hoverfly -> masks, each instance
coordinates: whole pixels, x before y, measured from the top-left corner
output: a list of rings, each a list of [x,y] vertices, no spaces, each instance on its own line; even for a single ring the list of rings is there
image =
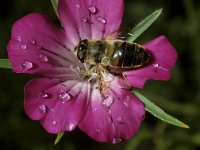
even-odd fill
[[[98,77],[99,84],[99,88],[106,96],[107,87],[104,80],[104,75],[108,75],[106,72],[117,75],[121,75],[123,70],[128,70],[138,68],[144,66],[150,62],[151,60],[151,56],[149,52],[142,46],[136,43],[132,43],[125,40],[119,39],[115,39],[93,40],[89,41],[91,40],[83,39],[85,40],[81,40],[75,50],[77,53],[77,58],[78,58],[80,62],[90,65],[90,69],[86,69],[86,73],[85,77],[90,79],[92,75],[91,73],[96,73]],[[126,78],[122,76],[125,80],[126,82]]]
[[[129,69],[133,69],[141,67],[149,63],[151,59],[151,56],[149,52],[144,48],[140,45],[136,43],[133,43],[126,41],[118,39],[108,40],[102,40],[90,41],[85,39],[80,41],[78,46],[76,47],[77,53],[77,58],[78,58],[80,62],[84,63],[86,62],[92,65],[100,64],[102,66],[111,69],[122,69],[126,70]]]

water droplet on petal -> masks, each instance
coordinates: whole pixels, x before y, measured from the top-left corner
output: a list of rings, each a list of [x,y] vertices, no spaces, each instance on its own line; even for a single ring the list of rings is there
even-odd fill
[[[160,69],[164,71],[168,71],[170,70],[158,64],[152,64],[152,65],[154,68],[155,73],[159,72],[158,71],[158,69]]]
[[[102,131],[99,129],[95,129],[96,132],[99,133]]]
[[[152,64],[154,68],[154,72],[157,73],[158,72],[159,64]]]
[[[80,8],[80,4],[76,4],[75,7],[79,9]]]
[[[52,125],[56,125],[57,123],[57,121],[53,120],[52,123]]]
[[[122,141],[122,139],[120,138],[113,138],[112,143],[115,144],[116,144]]]
[[[123,103],[125,107],[129,107],[129,102],[131,98],[129,97],[131,96],[126,96],[124,99]]]
[[[123,103],[125,107],[128,107],[128,102],[124,101]]]
[[[41,113],[43,113],[43,114],[47,112],[47,107],[46,106],[42,104],[43,105],[41,105],[38,107]]]
[[[105,18],[99,17],[98,16],[97,21],[98,21],[104,24],[106,24],[106,22],[107,22]]]
[[[42,62],[48,62],[48,60],[49,60],[47,56],[43,54],[41,54],[40,53],[39,58]]]
[[[84,18],[83,18],[80,20],[84,23],[87,23],[88,21],[88,19]]]
[[[66,128],[67,131],[72,131],[75,127],[75,125],[71,123],[72,124],[67,125]]]
[[[29,70],[33,68],[33,63],[28,61],[25,61],[22,65],[23,70],[25,71]]]
[[[67,92],[60,92],[59,97],[62,102],[63,103],[64,103],[70,100],[71,97],[70,96]]]
[[[17,36],[17,39],[16,37],[17,41],[21,42],[22,40],[21,36]]]
[[[36,41],[35,40],[31,40],[31,44],[35,45],[36,43]]]
[[[40,96],[42,99],[46,99],[50,97],[50,95],[49,94],[45,92],[41,92],[40,95]]]
[[[153,64],[153,67],[158,68],[159,66],[159,64]]]
[[[95,14],[97,13],[97,8],[94,6],[93,6],[89,7],[89,9],[90,13]]]
[[[24,45],[21,45],[21,49],[25,50],[29,48],[28,47],[25,43]]]
[[[108,108],[111,107],[112,103],[113,105],[113,97],[110,96],[108,97],[107,98],[103,100],[103,105]]]
[[[121,122],[122,121],[122,117],[118,116],[116,119],[116,121]]]

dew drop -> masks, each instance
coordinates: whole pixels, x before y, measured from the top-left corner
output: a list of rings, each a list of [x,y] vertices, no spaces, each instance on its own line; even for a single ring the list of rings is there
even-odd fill
[[[166,68],[161,66],[162,65],[157,64],[153,64],[154,70],[157,74],[158,70],[159,69],[160,69],[164,71],[168,71],[170,70]]]
[[[83,18],[80,20],[84,23],[87,23],[88,21],[88,19],[84,18]]]
[[[122,139],[117,137],[118,138],[113,138],[112,143],[115,144],[116,144],[122,141]]]
[[[21,36],[17,36],[17,39],[16,37],[17,41],[21,42],[22,40]]]
[[[157,73],[159,71],[157,69],[159,68],[159,64],[152,64],[154,68],[154,72]]]
[[[42,62],[48,62],[48,60],[49,60],[47,56],[43,54],[41,54],[40,53],[39,58]]]
[[[57,121],[53,120],[52,123],[52,125],[56,125],[57,123]]]
[[[111,105],[113,104],[113,98],[109,96],[109,98],[108,96],[105,100],[104,98],[103,105],[108,108],[112,106]]]
[[[36,43],[36,41],[34,40],[29,41],[31,42],[31,44],[35,45]]]
[[[128,103],[129,102],[125,101],[123,103],[125,107],[128,107]]]
[[[102,131],[99,129],[95,129],[96,132],[99,133]]]
[[[123,103],[125,107],[129,107],[129,104],[130,96],[126,96],[124,99]]]
[[[80,4],[76,4],[75,7],[79,9],[80,8]]]
[[[67,92],[60,92],[59,95],[59,97],[62,102],[63,103],[64,103],[70,100],[71,97],[70,96]]]
[[[75,125],[71,123],[72,124],[67,125],[66,128],[67,131],[72,131],[75,127]]]
[[[159,64],[153,64],[153,67],[158,68],[159,66]]]
[[[97,20],[98,21],[104,24],[106,24],[106,19],[101,17],[98,17]]]
[[[95,14],[97,13],[97,8],[94,6],[92,6],[88,8],[90,12],[90,13]]]
[[[46,106],[42,104],[43,105],[41,105],[38,107],[41,113],[43,113],[43,114],[47,112],[47,110]]]
[[[28,46],[24,44],[25,45],[21,45],[21,49],[25,50],[28,49]]]
[[[40,95],[40,96],[42,99],[46,99],[50,97],[50,95],[49,94],[45,92],[41,92]]]
[[[116,121],[121,122],[122,122],[122,117],[118,116],[116,119]]]
[[[29,70],[33,68],[33,63],[28,61],[25,61],[22,65],[23,70],[25,71]]]

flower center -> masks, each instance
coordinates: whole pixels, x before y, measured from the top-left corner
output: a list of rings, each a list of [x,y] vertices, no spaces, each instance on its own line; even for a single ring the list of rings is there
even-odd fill
[[[92,85],[98,84],[97,88],[99,88],[101,92],[105,95],[107,95],[107,84],[113,80],[113,76],[106,68],[99,64],[93,65],[92,65],[88,63],[84,63],[84,65],[85,69],[81,69],[77,66],[72,66],[71,69],[76,72],[76,73],[82,81],[87,81],[91,83],[89,84],[94,84]]]

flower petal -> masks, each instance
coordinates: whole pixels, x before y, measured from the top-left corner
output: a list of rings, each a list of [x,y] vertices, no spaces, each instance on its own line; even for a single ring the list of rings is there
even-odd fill
[[[38,79],[34,79],[27,83],[24,90],[25,90],[24,107],[26,113],[31,119],[35,120],[39,120],[45,116],[47,111],[47,109],[46,105],[42,104],[43,100],[48,99],[50,102],[53,97],[49,94],[51,93],[45,93],[44,91],[52,87],[53,86],[57,85],[59,83],[57,80],[53,79],[44,78],[40,78]],[[43,91],[44,93],[43,95]]]
[[[173,67],[175,64],[177,58],[177,54],[175,49],[167,39],[165,36],[160,36],[155,39],[145,44],[144,45],[144,46],[151,54],[153,58],[152,62],[148,65],[144,67],[137,69],[129,71],[124,72],[123,74],[133,86],[134,87],[139,88],[143,88],[146,81],[150,79],[157,80],[169,80],[170,76],[170,72]]]
[[[59,15],[61,22],[65,29],[66,33],[66,34],[71,42],[72,43],[76,46],[81,38],[82,39],[102,39],[102,38],[114,33],[118,31],[122,19],[123,13],[123,0],[108,0],[110,1],[104,0],[71,0],[59,0],[58,5],[58,9]]]
[[[115,138],[118,139],[124,139],[128,140],[133,136],[135,135],[139,128],[142,121],[143,121],[145,114],[144,106],[141,101],[136,98],[131,92],[123,90],[114,89],[113,92],[110,92],[116,101],[114,102],[112,107],[111,108],[109,113],[111,114],[113,122],[115,126]]]
[[[7,47],[8,49],[9,58],[13,66],[14,71],[19,73],[42,74],[40,75],[51,74],[56,74],[59,72],[57,68],[61,66],[70,66],[72,63],[76,65],[78,61],[73,53],[70,52],[66,47],[64,41],[65,37],[63,31],[59,29],[58,30],[48,17],[43,15],[34,13],[35,14],[30,14],[24,17],[15,23],[12,29],[11,39]],[[53,66],[58,66],[54,69]]]
[[[100,92],[99,90],[94,87],[91,97],[88,109],[83,119],[80,123],[79,125],[80,129],[87,133],[89,136],[98,141],[103,142],[110,142],[114,143],[114,144],[119,142],[123,139],[130,139],[137,131],[140,125],[140,124],[144,117],[144,113],[145,113],[143,104],[130,92],[126,89],[116,87],[112,87],[110,86],[108,91],[108,95],[107,97],[103,97]]]
[[[91,28],[92,32],[92,39],[100,39],[104,37],[104,38],[108,36],[117,32],[118,32],[121,22],[123,16],[124,6],[124,1],[122,0],[97,0],[95,1],[91,1],[91,6],[95,6],[98,10],[98,13],[94,16],[91,17],[93,23]],[[105,23],[104,21],[105,18]],[[103,31],[103,36],[102,34]]]
[[[112,128],[112,121],[110,116],[108,112],[102,106],[102,99],[99,90],[94,89],[92,93],[90,101],[89,106],[85,115],[83,119],[79,124],[79,128],[89,135],[89,136],[98,141],[103,142],[108,142],[112,140],[114,136],[114,132]]]
[[[80,120],[83,116],[87,107],[87,103],[86,98],[88,89],[88,85],[71,80],[72,81],[67,81],[61,84],[52,79],[44,78],[41,78],[33,80],[28,83],[25,89],[25,100],[24,104],[25,110],[28,116],[34,120],[39,120],[46,130],[50,133],[59,133],[65,131],[70,131],[74,129]]]

